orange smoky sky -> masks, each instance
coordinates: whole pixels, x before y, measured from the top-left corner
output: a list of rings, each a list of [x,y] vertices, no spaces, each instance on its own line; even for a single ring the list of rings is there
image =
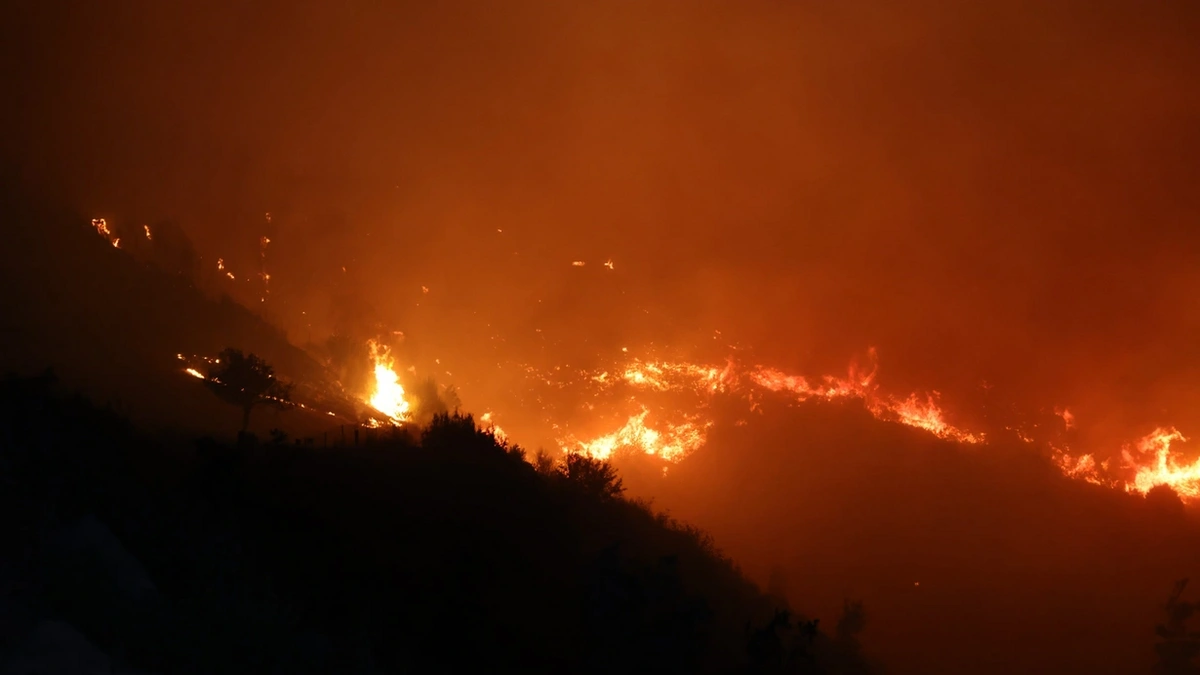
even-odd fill
[[[1189,385],[1200,372],[1191,342],[1197,326],[1200,114],[1200,27],[1190,3],[1065,2],[531,2],[20,3],[7,11],[5,153],[22,184],[92,215],[181,223],[205,258],[257,273],[259,236],[270,235],[271,314],[299,343],[338,330],[402,330],[424,357],[448,359],[480,379],[496,353],[554,353],[560,361],[646,341],[692,349],[751,344],[763,361],[815,371],[836,370],[871,345],[878,347],[885,375],[901,384],[971,393],[984,381],[1042,404],[1068,403],[1114,424],[1199,423]]]

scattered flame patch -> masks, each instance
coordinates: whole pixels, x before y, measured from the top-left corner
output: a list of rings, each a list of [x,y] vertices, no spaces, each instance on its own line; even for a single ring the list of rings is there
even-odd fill
[[[94,218],[91,222],[93,227],[101,237],[105,238],[114,248],[120,248],[120,239],[110,228],[105,218]]]

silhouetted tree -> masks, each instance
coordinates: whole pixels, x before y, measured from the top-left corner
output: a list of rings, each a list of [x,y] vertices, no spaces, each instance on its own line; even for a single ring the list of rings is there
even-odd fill
[[[623,481],[618,475],[617,470],[610,463],[584,455],[572,453],[567,455],[564,461],[558,468],[558,472],[561,477],[578,488],[583,492],[604,497],[617,497],[624,493]]]
[[[1167,615],[1167,623],[1156,626],[1155,632],[1162,640],[1155,648],[1158,657],[1154,672],[1163,675],[1193,675],[1200,674],[1200,668],[1195,663],[1196,658],[1200,653],[1200,632],[1187,630],[1187,622],[1196,611],[1200,603],[1182,601],[1181,598],[1189,579],[1178,581],[1164,608]]]
[[[556,464],[554,458],[542,448],[537,453],[533,464],[536,471],[541,475],[546,476],[550,476],[555,474],[557,470]]]
[[[290,386],[281,382],[275,378],[273,368],[262,359],[253,354],[244,354],[239,350],[227,347],[218,357],[218,368],[210,373],[205,383],[219,398],[242,409],[243,413],[242,432],[248,431],[251,412],[253,408],[264,403],[287,404],[290,398]]]
[[[773,618],[762,628],[754,629],[747,623],[747,648],[751,673],[779,673],[790,672],[812,663],[811,646],[818,633],[818,620],[793,622],[791,614],[788,610],[777,610]]]
[[[846,600],[844,604],[843,612],[836,625],[834,636],[835,640],[849,644],[855,643],[858,636],[866,626],[866,614],[863,602]]]

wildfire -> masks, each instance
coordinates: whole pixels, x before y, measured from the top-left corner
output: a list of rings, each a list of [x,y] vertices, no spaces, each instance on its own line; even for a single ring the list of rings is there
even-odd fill
[[[951,423],[936,391],[911,393],[900,397],[884,390],[877,382],[878,360],[875,350],[869,350],[867,368],[852,362],[845,376],[805,376],[729,358],[723,363],[698,363],[660,358],[636,359],[623,347],[617,361],[604,368],[586,371],[559,366],[549,369],[521,366],[536,385],[550,385],[559,392],[548,401],[533,393],[557,433],[557,442],[564,451],[606,459],[628,448],[671,462],[680,462],[705,443],[715,420],[709,408],[716,399],[743,404],[749,413],[761,412],[760,403],[766,395],[786,395],[797,401],[855,401],[878,420],[913,427],[945,440],[967,444],[986,444],[988,436]],[[1080,424],[1073,411],[1061,406],[1052,411],[1063,423],[1051,425],[1054,441],[1032,428],[1004,427],[1030,446],[1041,443],[1053,463],[1065,477],[1135,494],[1146,494],[1159,485],[1169,487],[1187,502],[1200,502],[1200,458],[1188,461],[1176,449],[1189,440],[1174,427],[1157,428],[1110,459],[1099,459],[1096,453],[1076,453],[1060,441]],[[369,341],[375,382],[365,400],[387,420],[369,419],[370,426],[408,423],[412,412],[388,346]],[[549,413],[555,398],[573,400],[577,411],[584,410],[592,424],[607,424],[601,431],[585,434],[567,429],[562,417]],[[270,294],[266,255],[271,240],[263,235],[258,242],[263,303]],[[90,225],[113,246],[119,249],[121,241],[104,218],[93,218]],[[509,438],[488,412],[478,419],[500,439]],[[208,379],[202,371],[188,365],[182,372],[197,379]],[[216,268],[231,280],[236,278],[219,257]],[[148,224],[141,227],[147,240],[154,239]],[[584,260],[572,261],[574,267],[586,267]],[[611,258],[602,267],[614,270]],[[431,293],[427,286],[421,286],[422,295]],[[746,425],[744,416],[732,423]]]
[[[399,381],[399,377],[394,368],[394,363],[390,353],[390,349],[373,340],[368,343],[374,366],[374,389],[368,400],[371,406],[388,417],[393,423],[398,425],[408,421],[410,405],[405,396],[405,392]]]

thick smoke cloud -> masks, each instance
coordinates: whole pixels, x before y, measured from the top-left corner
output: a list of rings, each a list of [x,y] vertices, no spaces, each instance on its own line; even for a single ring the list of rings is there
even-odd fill
[[[982,380],[1098,408],[1144,402],[1134,417],[1182,411],[1179,383],[1195,371],[1174,354],[1197,319],[1193,305],[1196,198],[1190,189],[1199,145],[1193,13],[1174,3],[874,3],[468,3],[391,5],[268,2],[217,9],[205,4],[124,2],[66,8],[28,4],[18,10],[8,45],[15,96],[10,144],[24,179],[87,210],[132,219],[179,218],[206,255],[254,269],[266,211],[272,213],[277,319],[302,339],[338,328],[329,307],[357,294],[386,323],[469,361],[475,323],[504,327],[510,346],[540,346],[548,331],[563,343],[681,342],[690,330],[754,344],[764,356],[801,365],[840,364],[869,344],[879,345],[887,373],[918,386],[970,389]],[[606,280],[595,272],[610,257],[618,267]]]

